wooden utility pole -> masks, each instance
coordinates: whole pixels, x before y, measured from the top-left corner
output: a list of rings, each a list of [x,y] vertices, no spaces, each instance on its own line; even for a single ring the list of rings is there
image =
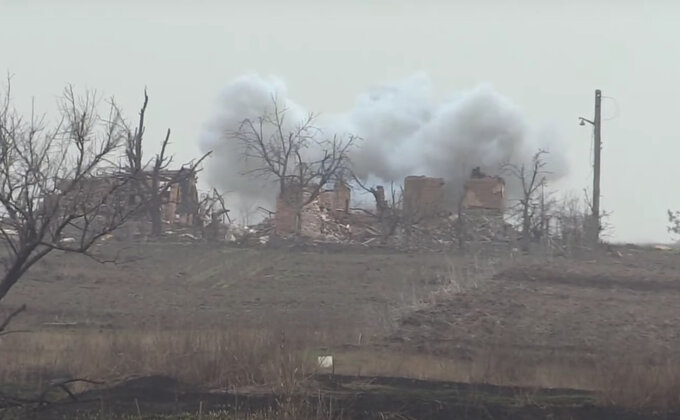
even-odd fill
[[[601,149],[601,104],[602,92],[598,88],[595,92],[595,113],[593,121],[580,117],[580,125],[584,126],[586,122],[594,126],[594,167],[593,186],[592,209],[592,228],[593,239],[596,244],[599,240],[599,236],[601,229],[600,198]]]
[[[592,210],[594,222],[595,234],[595,239],[599,241],[599,234],[601,229],[600,210],[600,180],[601,158],[601,99],[602,95],[601,90],[597,89],[595,92],[595,112],[593,124],[594,128],[594,168],[593,191],[593,201]]]

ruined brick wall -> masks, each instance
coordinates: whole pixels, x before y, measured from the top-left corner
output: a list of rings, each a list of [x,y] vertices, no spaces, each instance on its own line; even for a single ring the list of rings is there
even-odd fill
[[[434,178],[422,176],[407,176],[404,181],[403,208],[406,216],[417,220],[435,217],[442,214],[444,210],[444,196],[443,192],[444,180],[441,178]]]
[[[349,212],[349,206],[351,198],[351,189],[344,183],[338,183],[335,188],[334,201],[335,199],[333,211],[336,212],[340,210],[346,213]]]
[[[328,229],[328,226],[333,224],[332,219],[336,217],[341,213],[348,211],[349,203],[351,196],[351,191],[348,186],[343,183],[339,183],[334,190],[321,192],[317,198],[303,209],[300,216],[301,235],[312,238],[316,238],[324,235]],[[286,236],[296,233],[296,229],[297,217],[295,209],[291,204],[293,198],[285,199],[280,196],[277,201],[276,213],[274,217],[275,233],[280,236]],[[309,193],[305,192],[302,197],[306,201],[309,197]]]
[[[480,242],[504,242],[509,240],[511,234],[503,216],[505,193],[505,183],[501,177],[482,176],[471,178],[466,182],[462,205],[463,227],[465,240]]]
[[[463,201],[463,208],[468,209],[483,209],[502,210],[504,207],[504,188],[505,184],[503,179],[499,177],[483,177],[481,178],[472,178],[467,181],[465,185],[465,189]]]
[[[175,223],[176,219],[177,209],[178,205],[181,201],[180,192],[180,184],[174,184],[167,190],[166,196],[162,205],[162,215],[163,221],[167,222],[171,225]]]
[[[320,201],[318,198],[303,208],[300,217],[301,226],[300,231],[301,236],[313,239],[347,239],[349,232],[332,214],[327,207],[321,205]],[[281,198],[277,202],[277,210],[274,220],[274,230],[276,235],[285,237],[296,234],[296,220],[297,216],[294,208],[287,202]]]
[[[329,210],[334,216],[341,212],[347,213],[349,210],[349,205],[351,198],[351,190],[345,183],[338,183],[334,190],[328,190],[320,193],[318,199],[321,206]]]
[[[293,206],[292,206],[285,200],[279,196],[277,200],[276,212],[274,218],[275,234],[283,236],[295,233],[296,229],[296,212]]]

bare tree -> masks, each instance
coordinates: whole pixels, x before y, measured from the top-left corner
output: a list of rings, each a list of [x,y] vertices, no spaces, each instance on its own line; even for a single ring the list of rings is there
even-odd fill
[[[383,219],[390,207],[388,200],[386,200],[384,188],[383,186],[372,186],[365,183],[357,176],[354,173],[352,176],[355,184],[362,190],[371,194],[375,202],[375,213],[369,211],[365,209],[361,209],[365,212],[375,217],[379,220]],[[393,193],[393,199],[397,197]]]
[[[209,156],[210,152],[203,155],[198,159],[180,165],[180,170],[170,171],[169,169],[174,160],[174,156],[167,151],[172,130],[168,129],[161,145],[160,149],[150,161],[144,163],[143,152],[145,125],[145,115],[149,100],[149,97],[145,89],[143,102],[140,112],[137,126],[133,131],[126,123],[126,145],[127,169],[133,176],[135,194],[138,202],[145,202],[142,211],[147,213],[151,221],[151,236],[160,236],[163,230],[162,213],[162,207],[166,199],[164,198],[173,187],[195,176],[203,160]],[[198,216],[199,212],[198,204],[196,202],[195,215]]]
[[[552,228],[558,203],[558,201],[555,196],[555,192],[546,188],[546,182],[543,182],[537,194],[538,207],[536,217],[533,217],[531,231],[535,240],[543,243],[544,245],[549,246],[554,232]]]
[[[393,181],[390,185],[389,197],[385,197],[385,191],[383,186],[370,186],[366,184],[358,177],[354,175],[354,183],[361,189],[369,193],[373,196],[375,203],[375,213],[365,209],[358,209],[374,217],[379,221],[381,229],[381,242],[385,243],[396,232],[398,227],[407,221],[403,214],[402,203],[403,205],[403,187],[396,188]]]
[[[301,233],[301,217],[304,207],[314,201],[328,184],[337,181],[342,181],[342,177],[350,172],[350,164],[349,151],[359,139],[354,135],[326,137],[320,129],[315,126],[315,114],[309,114],[301,121],[294,125],[289,126],[286,121],[288,109],[280,106],[276,98],[272,98],[273,109],[254,119],[249,118],[242,121],[238,130],[227,133],[230,138],[241,143],[244,159],[253,161],[252,169],[243,175],[256,176],[276,182],[279,187],[279,197],[296,212],[296,233]]]
[[[565,194],[555,205],[551,210],[551,217],[556,221],[555,232],[555,238],[564,251],[570,253],[581,250],[590,239],[588,233],[588,225],[592,220],[591,216],[592,212],[589,208],[587,193],[584,199],[574,195],[569,194]]]
[[[203,196],[199,204],[199,214],[202,221],[208,221],[207,226],[201,221],[202,236],[209,241],[214,241],[218,239],[220,228],[224,223],[225,217],[231,225],[231,219],[229,215],[230,210],[227,207],[223,195],[215,187],[211,192]]]
[[[215,188],[213,188],[211,192],[203,195],[199,205],[199,213],[205,221],[215,218],[219,219],[220,223],[224,223],[224,219],[226,219],[228,223],[233,223],[229,215],[230,210],[226,206],[224,195]]]
[[[0,276],[0,301],[32,266],[54,250],[93,255],[88,251],[98,239],[114,230],[127,220],[134,209],[127,205],[123,191],[131,179],[126,174],[115,171],[105,182],[100,182],[99,171],[111,167],[117,153],[124,144],[125,138],[121,117],[112,101],[106,114],[100,114],[97,95],[89,92],[82,96],[77,96],[69,85],[59,101],[59,119],[53,127],[48,126],[46,118],[37,116],[33,110],[28,117],[23,117],[13,106],[9,79],[4,93],[0,93],[0,240],[6,249],[0,261],[3,270]],[[3,330],[9,322],[0,322]]]
[[[514,178],[520,183],[521,189],[521,195],[514,207],[521,224],[522,243],[522,251],[528,252],[532,236],[532,227],[536,213],[541,211],[541,197],[540,193],[544,187],[546,182],[546,176],[548,173],[545,169],[546,163],[543,158],[547,151],[543,150],[538,150],[533,156],[529,164],[506,164],[504,167],[506,173]]]

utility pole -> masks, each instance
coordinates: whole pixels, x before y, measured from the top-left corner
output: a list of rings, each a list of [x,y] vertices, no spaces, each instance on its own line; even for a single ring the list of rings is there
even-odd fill
[[[601,229],[600,210],[600,179],[601,157],[601,90],[597,89],[595,92],[595,104],[594,129],[594,169],[593,192],[593,209],[592,209],[596,232],[595,233],[595,238],[599,241],[599,233]]]
[[[602,92],[598,88],[595,92],[595,113],[593,121],[580,117],[580,125],[585,125],[586,122],[594,126],[594,163],[593,192],[592,203],[593,233],[596,244],[599,240],[599,235],[601,228],[600,201],[600,184],[601,162],[601,104]]]

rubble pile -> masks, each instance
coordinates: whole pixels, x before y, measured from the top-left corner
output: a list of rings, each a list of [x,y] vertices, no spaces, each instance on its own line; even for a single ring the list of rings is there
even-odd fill
[[[301,216],[301,227],[299,235],[292,231],[277,232],[276,217],[270,217],[255,225],[245,227],[234,224],[227,225],[224,238],[227,242],[242,245],[267,245],[273,237],[284,240],[302,238],[312,242],[332,242],[336,243],[349,242],[351,235],[350,224],[342,221],[316,200],[303,208]]]
[[[390,208],[385,204],[383,187],[377,187],[373,191],[376,201],[376,207],[374,211],[356,209],[352,211],[348,208],[351,197],[349,186],[342,182],[335,183],[334,188],[321,191],[314,200],[300,209],[291,204],[300,197],[307,202],[313,192],[290,189],[278,197],[276,213],[270,213],[270,217],[258,225],[245,228],[230,226],[226,236],[227,241],[242,244],[264,245],[271,244],[270,239],[317,244],[325,243],[348,244],[371,247],[375,246],[409,250],[414,249],[442,249],[458,247],[464,243],[483,243],[506,244],[516,236],[503,218],[504,182],[501,177],[490,177],[475,169],[466,185],[460,217],[444,207],[444,179],[421,176],[409,176],[404,180],[403,201],[399,207]]]
[[[455,218],[449,217],[439,217],[434,219],[430,219],[413,224],[407,223],[403,223],[397,226],[392,235],[382,237],[382,243],[390,247],[406,250],[419,249],[443,249],[455,247],[458,243],[457,229],[458,229]]]
[[[502,214],[475,210],[464,213],[462,226],[457,215],[441,216],[424,220],[417,223],[407,223],[401,220],[392,227],[389,222],[372,215],[358,212],[334,215],[318,203],[313,203],[303,213],[303,223],[300,235],[292,234],[280,235],[275,232],[275,219],[269,218],[258,224],[246,228],[235,226],[229,226],[225,239],[229,242],[245,245],[261,246],[269,244],[271,239],[275,237],[279,240],[302,242],[313,244],[344,244],[371,247],[385,247],[404,250],[426,249],[439,250],[454,248],[460,245],[462,233],[464,242],[483,242],[506,243],[512,239],[512,231],[503,219]]]
[[[473,209],[475,210],[467,210],[462,212],[462,233],[465,241],[482,242],[509,242],[514,236],[514,231],[508,223],[503,219],[503,214],[497,210]]]
[[[329,208],[321,204],[320,200],[317,199],[305,207],[302,213],[301,236],[307,237],[313,240],[319,240],[327,242],[344,242],[349,240],[351,236],[351,231],[349,223],[343,223],[340,215],[334,215]]]
[[[226,226],[226,233],[223,238],[228,242],[240,245],[249,245],[253,246],[266,245],[268,244],[272,236],[274,236],[275,225],[272,219],[265,219],[264,221],[256,225],[250,226],[240,226],[236,224],[230,224]]]

